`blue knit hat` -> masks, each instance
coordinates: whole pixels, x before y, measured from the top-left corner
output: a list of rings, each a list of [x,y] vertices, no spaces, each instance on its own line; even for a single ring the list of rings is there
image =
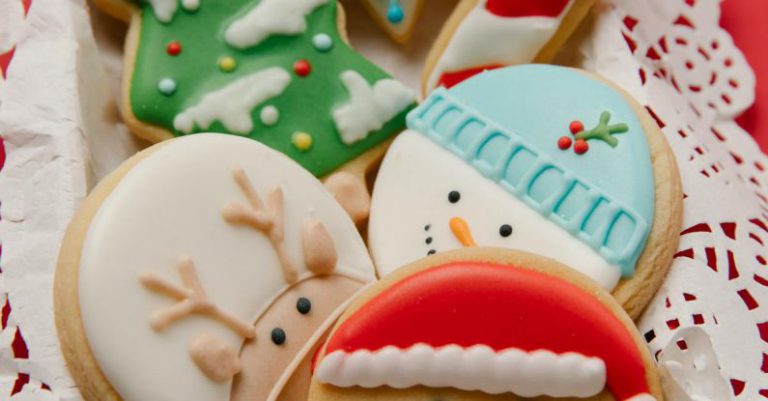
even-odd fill
[[[624,277],[631,276],[648,237],[653,220],[655,194],[650,153],[644,131],[635,111],[623,95],[611,87],[576,70],[555,66],[529,65],[488,71],[464,82],[449,90],[442,88],[435,90],[424,103],[408,115],[408,126],[464,160],[467,164],[594,249],[608,262],[619,267]]]

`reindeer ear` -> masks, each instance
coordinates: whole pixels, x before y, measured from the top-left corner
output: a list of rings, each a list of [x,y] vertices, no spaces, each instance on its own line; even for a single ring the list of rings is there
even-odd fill
[[[324,183],[327,188],[350,216],[355,223],[359,225],[366,220],[369,214],[371,199],[367,188],[364,179],[348,172],[342,172],[335,173],[325,179]]]
[[[335,269],[338,257],[336,249],[333,240],[325,227],[321,221],[314,219],[305,221],[302,231],[302,242],[305,264],[309,270],[318,275],[327,275],[332,273]]]

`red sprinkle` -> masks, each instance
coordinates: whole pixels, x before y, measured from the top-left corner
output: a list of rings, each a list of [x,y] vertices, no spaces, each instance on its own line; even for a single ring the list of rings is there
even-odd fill
[[[576,154],[582,154],[586,153],[589,149],[589,146],[587,142],[583,139],[577,139],[574,145],[574,150]]]
[[[176,41],[172,41],[168,43],[166,50],[168,54],[172,56],[176,56],[181,53],[182,49],[182,46],[180,42]]]
[[[584,130],[584,126],[582,122],[581,122],[577,120],[571,122],[569,128],[571,133],[575,135]]]
[[[564,136],[559,138],[557,143],[559,148],[562,150],[566,150],[566,149],[570,148],[571,144],[572,144],[572,140],[570,137]]]
[[[311,72],[312,68],[310,63],[306,60],[303,59],[296,62],[293,67],[294,67],[294,72],[299,76],[304,77],[308,76]]]

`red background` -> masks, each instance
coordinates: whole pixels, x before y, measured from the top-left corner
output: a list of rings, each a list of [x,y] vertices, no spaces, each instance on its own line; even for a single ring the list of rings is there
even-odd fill
[[[768,153],[768,22],[768,1],[762,0],[725,0],[722,4],[722,26],[730,32],[736,44],[744,53],[751,65],[757,77],[757,93],[755,105],[747,111],[737,121],[758,140],[763,151]]]

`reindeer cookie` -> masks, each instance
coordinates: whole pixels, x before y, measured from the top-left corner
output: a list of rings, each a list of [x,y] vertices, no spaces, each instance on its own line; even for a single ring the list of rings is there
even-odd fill
[[[363,178],[367,169],[379,159],[384,150],[383,142],[403,129],[405,115],[415,102],[415,94],[357,53],[345,41],[343,18],[337,0],[96,0],[97,5],[131,24],[126,44],[123,114],[133,132],[151,142],[199,132],[217,132],[249,137],[285,154],[320,178],[343,169],[355,179],[337,179],[331,188],[337,189],[340,183],[350,184],[337,192],[349,193],[351,189],[364,188]],[[354,218],[361,220],[368,211],[351,209]],[[344,198],[343,206],[360,204]]]
[[[541,397],[547,400],[662,401],[659,378],[647,348],[627,315],[609,294],[587,278],[550,259],[525,253],[491,248],[477,248],[446,253],[414,263],[383,279],[357,297],[339,320],[317,357],[309,401],[349,401],[358,400],[401,401],[443,400],[448,401],[489,401]]]
[[[636,318],[662,283],[677,245],[682,215],[682,192],[676,162],[659,128],[643,108],[622,91],[588,73],[566,68],[541,65],[527,65],[488,71],[447,90],[440,88],[408,116],[409,129],[396,139],[383,162],[375,185],[369,229],[369,246],[381,276],[411,261],[449,249],[479,245],[515,248],[551,257],[591,277],[614,296]]]
[[[92,192],[69,228],[62,247],[55,279],[55,310],[57,325],[66,360],[82,394],[88,400],[120,399],[126,401],[164,400],[213,401],[276,399],[284,394],[307,396],[310,357],[347,300],[375,277],[371,259],[353,223],[319,181],[286,157],[250,139],[218,134],[202,134],[161,143],[131,158]]]
[[[534,62],[545,63],[549,62],[587,14],[595,0],[461,0],[453,14],[445,25],[428,56],[423,76],[424,94],[440,86],[448,88],[482,71],[507,66]]]

